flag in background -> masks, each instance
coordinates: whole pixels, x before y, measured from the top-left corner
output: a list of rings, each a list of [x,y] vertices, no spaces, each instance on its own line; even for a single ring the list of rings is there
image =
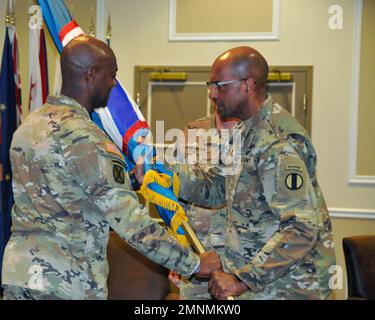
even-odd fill
[[[107,45],[110,46],[111,46],[112,29],[111,24],[111,16],[109,12],[107,23],[106,40]]]
[[[16,112],[17,126],[18,127],[22,120],[22,104],[21,83],[21,79],[19,70],[20,68],[19,63],[19,59],[18,40],[15,23],[8,26],[9,38],[12,52],[13,74],[15,85]],[[13,4],[11,0],[12,6],[13,8]]]
[[[29,105],[29,111],[31,112],[42,106],[46,101],[49,92],[48,83],[48,74],[47,59],[45,38],[44,29],[38,27],[38,24],[33,24],[34,27],[30,27],[30,43],[29,41],[30,49],[29,63],[30,71],[30,82]],[[42,19],[41,15],[39,18],[37,19]]]
[[[0,222],[0,276],[1,278],[2,260],[5,246],[10,237],[11,229],[11,210],[13,205],[12,178],[11,166],[9,156],[9,151],[13,134],[17,127],[18,108],[20,101],[19,73],[13,68],[19,64],[14,62],[18,55],[16,46],[17,42],[15,29],[14,25],[6,27],[0,75],[0,124],[1,128],[0,135]],[[17,76],[15,79],[15,73]]]

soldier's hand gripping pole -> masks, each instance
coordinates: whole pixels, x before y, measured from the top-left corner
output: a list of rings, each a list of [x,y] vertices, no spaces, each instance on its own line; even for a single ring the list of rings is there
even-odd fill
[[[183,220],[182,223],[182,227],[184,230],[189,241],[189,242],[195,251],[196,253],[201,254],[206,252],[206,251],[200,241],[196,235],[194,231],[189,224],[189,223]],[[229,296],[228,295],[227,300],[235,300],[233,296]]]

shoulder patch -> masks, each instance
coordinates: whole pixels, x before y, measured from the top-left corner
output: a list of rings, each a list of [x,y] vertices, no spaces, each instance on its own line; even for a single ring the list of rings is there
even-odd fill
[[[105,144],[106,151],[110,153],[115,154],[121,158],[123,161],[124,159],[124,158],[120,151],[118,150],[117,146],[112,143],[107,141]]]
[[[123,184],[125,183],[125,179],[124,166],[120,161],[113,160],[112,163],[113,176],[116,182]]]
[[[285,180],[285,184],[288,189],[291,190],[300,190],[304,183],[304,179],[303,178],[300,174],[296,173],[291,173],[289,174],[288,174]]]
[[[303,160],[297,157],[293,156],[279,155],[278,159],[277,178],[277,193],[282,197],[291,197],[295,199],[300,198],[302,199],[306,197],[307,191],[308,179],[308,173]]]

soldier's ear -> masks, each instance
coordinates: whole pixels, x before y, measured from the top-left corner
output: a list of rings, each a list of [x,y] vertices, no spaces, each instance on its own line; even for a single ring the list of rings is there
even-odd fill
[[[86,73],[86,78],[89,83],[94,83],[97,75],[97,66],[95,65],[91,65],[93,66],[90,66]]]

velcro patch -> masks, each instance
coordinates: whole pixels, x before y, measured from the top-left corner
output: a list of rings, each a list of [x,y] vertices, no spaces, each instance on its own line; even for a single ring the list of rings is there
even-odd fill
[[[112,162],[113,170],[113,176],[116,182],[123,184],[125,183],[125,179],[124,166],[120,161],[113,160]]]
[[[307,170],[303,161],[303,160],[295,156],[280,155],[278,158],[277,179],[277,191],[278,195],[284,198],[290,198],[296,199],[301,198],[301,199],[305,198],[307,194],[308,176]]]
[[[302,187],[304,182],[303,178],[300,174],[296,173],[291,173],[286,177],[285,182],[286,187],[290,190],[298,190]]]

